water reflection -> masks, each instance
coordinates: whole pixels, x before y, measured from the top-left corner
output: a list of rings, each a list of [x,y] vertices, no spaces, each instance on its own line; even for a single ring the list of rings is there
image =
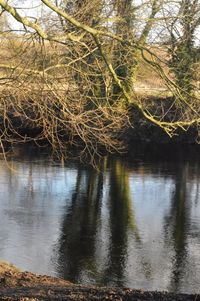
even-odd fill
[[[103,285],[125,286],[148,289],[167,289],[171,291],[194,292],[198,290],[199,286],[198,280],[200,276],[200,256],[199,252],[200,240],[200,194],[199,187],[200,179],[199,160],[167,160],[153,162],[137,157],[132,160],[124,160],[117,158],[103,161],[99,171],[74,164],[64,166],[43,160],[35,159],[12,161],[14,172],[6,167],[4,162],[0,160],[0,258],[10,261],[25,269],[62,277],[66,279],[83,283],[95,283]]]
[[[193,181],[194,175],[190,169],[188,162],[182,162],[182,164],[178,164],[177,167],[176,172],[173,177],[174,179],[174,190],[172,194],[171,203],[169,210],[165,218],[165,226],[166,244],[170,245],[173,248],[174,254],[172,259],[173,263],[173,267],[171,271],[171,278],[169,286],[169,290],[173,291],[178,292],[184,284],[184,276],[189,274],[191,268],[189,260],[189,237],[192,232],[191,225],[192,227],[192,215],[191,211],[193,205],[198,206],[199,196],[199,182],[197,178],[196,186],[196,190],[195,201],[193,204],[192,193],[193,188],[194,184]]]
[[[93,170],[83,171],[78,169],[75,189],[72,195],[72,201],[70,207],[65,212],[64,219],[63,217],[61,236],[59,242],[60,265],[62,268],[61,273],[64,278],[76,281],[80,281],[81,274],[88,271],[91,273],[96,273],[95,251],[95,240],[101,212],[101,207],[103,183],[103,174]]]
[[[133,204],[133,200],[131,199],[129,183],[129,173],[124,164],[120,160],[116,160],[111,169],[109,175],[109,190],[108,197],[109,219],[109,224],[110,232],[108,262],[105,270],[103,276],[103,282],[110,285],[116,285],[121,286],[125,285],[124,275],[128,253],[127,247],[128,239],[128,233],[129,231],[133,232],[137,241],[140,241],[140,238],[134,211]]]
[[[82,171],[79,167],[77,174],[75,190],[72,196],[71,206],[66,210],[66,214],[63,219],[61,235],[59,242],[60,266],[60,273],[64,278],[79,282],[95,282],[106,285],[122,286],[126,285],[126,279],[127,259],[129,255],[128,245],[129,235],[133,236],[136,243],[135,246],[141,252],[142,247],[142,240],[140,236],[135,214],[133,200],[131,194],[129,179],[129,172],[121,160],[114,160],[109,168],[109,172],[105,167],[104,171],[98,172],[91,169]],[[151,271],[150,264],[141,253],[139,259],[139,260],[146,278],[149,278]],[[102,249],[101,254],[98,254],[99,241],[104,245],[104,250]],[[98,264],[102,261],[102,267]],[[101,238],[102,234],[105,237]]]

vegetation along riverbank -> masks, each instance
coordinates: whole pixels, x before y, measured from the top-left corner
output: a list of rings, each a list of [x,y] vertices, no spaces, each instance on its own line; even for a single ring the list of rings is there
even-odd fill
[[[79,156],[83,157],[86,153],[92,158],[103,149],[111,152],[122,151],[129,140],[148,141],[164,141],[173,140],[194,143],[199,141],[200,108],[199,103],[199,47],[198,34],[200,17],[199,1],[178,1],[175,7],[173,1],[149,0],[136,4],[132,1],[111,1],[105,2],[100,0],[90,1],[59,1],[42,0],[37,7],[31,8],[20,2],[21,7],[16,7],[13,1],[0,0],[1,15],[0,30],[0,87],[1,93],[0,120],[1,142],[2,149],[5,143],[13,144],[34,141],[38,146],[47,141],[56,155],[64,157],[71,147],[80,147]]]
[[[199,40],[200,18],[200,0],[137,0],[93,0],[42,0],[30,1],[0,0],[0,148],[6,160],[6,150],[20,144],[34,144],[41,149],[46,146],[50,147],[55,156],[64,160],[70,156],[77,157],[88,164],[94,164],[94,159],[106,152],[114,153],[126,152],[127,148],[140,143],[178,143],[197,144],[200,140],[200,44]],[[0,285],[0,299],[5,300],[155,300],[199,300],[199,295],[174,295],[169,293],[145,292],[119,288],[114,289],[80,286],[46,276],[39,276],[9,268],[1,272]]]

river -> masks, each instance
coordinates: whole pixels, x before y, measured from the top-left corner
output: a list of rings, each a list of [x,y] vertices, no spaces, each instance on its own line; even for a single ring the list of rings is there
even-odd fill
[[[48,155],[39,156],[32,153],[16,155],[8,159],[7,164],[4,159],[0,159],[0,259],[11,262],[23,270],[27,270],[42,274],[48,274],[84,284],[91,284],[137,288],[148,290],[165,290],[175,292],[199,293],[200,267],[200,167],[199,148],[183,150],[171,147],[153,150],[146,147],[133,152],[131,156],[104,158],[99,167],[101,171],[73,162],[62,164],[51,160]]]

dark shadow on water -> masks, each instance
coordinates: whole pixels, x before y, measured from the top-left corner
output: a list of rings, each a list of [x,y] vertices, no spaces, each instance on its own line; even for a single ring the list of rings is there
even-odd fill
[[[60,256],[59,262],[62,267],[59,273],[65,278],[74,281],[80,281],[85,272],[89,279],[104,285],[115,285],[124,286],[124,270],[126,266],[127,250],[128,231],[134,233],[136,242],[140,242],[140,238],[132,205],[132,201],[130,196],[129,183],[129,175],[124,165],[118,159],[108,171],[97,172],[91,169],[85,170],[79,169],[77,175],[76,187],[72,199],[72,203],[63,220],[60,242],[60,246],[59,250]],[[97,251],[96,247],[98,231],[102,230],[101,217],[103,188],[108,189],[108,227],[106,235],[108,239],[108,252],[105,265],[99,272],[97,259],[95,255]],[[107,174],[108,187],[105,187],[105,180]]]
[[[80,281],[80,276],[83,271],[89,271],[95,273],[96,266],[95,263],[95,239],[100,216],[103,182],[103,175],[91,169],[86,171],[78,169],[75,192],[74,191],[70,208],[69,207],[63,220],[62,227],[62,235],[60,239],[60,257],[59,262],[61,263],[62,269],[60,272],[63,278],[75,281]]]
[[[27,259],[31,248],[34,256],[35,244],[37,241],[37,252],[42,251],[47,240],[48,256],[44,272],[51,270],[58,276],[76,282],[114,286],[141,285],[148,289],[153,286],[176,292],[196,289],[197,285],[192,283],[186,284],[188,274],[195,278],[193,270],[200,276],[200,268],[194,265],[200,257],[193,259],[190,253],[191,249],[197,252],[200,241],[200,224],[198,220],[200,212],[199,202],[200,198],[200,163],[197,149],[192,150],[187,147],[181,148],[152,146],[135,147],[130,157],[111,157],[102,161],[98,171],[92,168],[76,162],[63,163],[52,161],[47,157],[38,158],[31,154],[10,160],[19,170],[19,174],[13,173],[2,164],[0,168],[2,191],[5,187],[5,192],[0,203],[2,212],[1,216],[8,224],[2,226],[1,234],[4,239],[2,250],[11,247],[5,254],[11,252],[14,259],[20,257],[15,255],[12,248],[12,239],[23,248],[22,263],[29,263]],[[36,255],[31,266],[38,266]],[[165,280],[160,276],[162,272],[166,275]],[[31,240],[34,244],[26,247]],[[167,259],[161,258],[164,253]],[[7,200],[2,199],[6,194]]]
[[[194,176],[193,172],[194,168],[191,171],[189,164],[186,162],[182,162],[181,164],[177,164],[176,167],[177,168],[173,178],[174,182],[174,189],[171,200],[171,205],[168,213],[165,217],[164,227],[165,233],[165,241],[167,246],[173,249],[174,255],[172,259],[172,268],[169,287],[168,289],[173,292],[180,292],[184,284],[182,282],[185,278],[188,272],[188,269],[191,269],[190,264],[188,261],[188,242],[190,230],[195,230],[191,228],[191,217],[192,203],[191,194],[192,184],[189,182],[188,184],[188,179],[192,179]],[[199,182],[196,178],[196,190],[197,188],[195,201],[197,206],[198,199]]]
[[[102,276],[102,282],[106,284],[112,285],[125,286],[124,275],[128,253],[127,249],[128,241],[128,231],[134,232],[136,240],[140,241],[139,231],[138,230],[134,213],[132,206],[132,200],[130,194],[129,179],[129,175],[124,165],[120,160],[116,160],[113,165],[110,172],[109,177],[109,195],[108,199],[110,236],[109,249],[109,258],[107,266]]]

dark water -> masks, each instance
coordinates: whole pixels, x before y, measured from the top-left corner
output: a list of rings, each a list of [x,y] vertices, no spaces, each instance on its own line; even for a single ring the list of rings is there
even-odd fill
[[[136,288],[166,290],[177,292],[199,292],[200,278],[200,171],[199,148],[193,152],[170,149],[160,150],[155,152],[147,148],[132,155],[131,159],[125,158],[121,159],[117,158],[105,159],[101,164],[101,172],[75,164],[69,164],[63,165],[51,162],[44,158],[30,158],[18,157],[9,161],[10,170],[2,159],[0,162],[0,259],[9,261],[26,270],[60,277],[82,283],[88,283],[112,286],[122,286]]]

